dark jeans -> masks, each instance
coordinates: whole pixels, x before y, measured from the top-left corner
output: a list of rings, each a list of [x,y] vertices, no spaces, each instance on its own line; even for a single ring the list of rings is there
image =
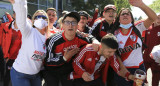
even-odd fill
[[[59,84],[61,83],[62,86],[73,86],[73,81],[72,80],[68,80],[68,77],[67,79],[68,74],[66,75],[58,74],[49,72],[49,71],[44,70],[42,73],[43,77],[45,81],[45,86],[61,86]]]
[[[103,82],[102,81],[101,77],[97,79],[89,82],[84,81],[82,78],[78,79],[75,79],[74,82],[74,86],[104,86]]]
[[[112,67],[110,65],[108,69],[107,80],[107,84],[106,82],[107,86],[116,86],[116,83],[114,81],[114,73],[115,73]]]
[[[9,86],[10,80],[10,70],[13,64],[14,60],[13,58],[13,60],[11,59],[10,58],[6,64],[6,69],[5,67],[6,71],[4,77],[4,83],[3,81],[4,85],[5,86]]]
[[[4,57],[3,56],[3,52],[1,46],[0,47],[0,81],[3,81],[4,77],[5,64]]]
[[[12,86],[41,86],[41,79],[39,74],[30,75],[22,73],[21,73],[17,71],[12,67],[10,72],[12,84]]]

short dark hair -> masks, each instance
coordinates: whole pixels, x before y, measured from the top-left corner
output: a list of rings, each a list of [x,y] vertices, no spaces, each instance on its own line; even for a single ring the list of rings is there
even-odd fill
[[[67,16],[68,17],[72,17],[77,20],[77,24],[80,20],[80,15],[76,12],[70,12],[66,14],[63,19],[62,21],[63,23]]]
[[[87,12],[85,11],[80,11],[78,12],[80,16],[83,16],[87,18],[88,20],[88,16],[89,16]]]
[[[113,34],[109,33],[108,34],[104,36],[101,40],[101,44],[102,43],[108,47],[114,49],[118,49],[118,43],[117,39]]]

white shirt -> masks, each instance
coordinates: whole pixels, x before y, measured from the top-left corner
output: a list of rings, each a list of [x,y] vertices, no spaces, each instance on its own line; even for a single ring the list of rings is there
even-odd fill
[[[17,71],[23,73],[33,75],[33,74],[37,74],[40,70],[42,66],[42,61],[44,58],[46,54],[45,43],[46,38],[45,35],[43,35],[36,29],[32,27],[32,26],[27,19],[27,4],[26,0],[15,0],[15,3],[13,5],[14,10],[16,14],[16,18],[17,26],[19,27],[22,34],[22,43],[21,48],[17,57],[17,58],[13,64],[13,68]]]
[[[132,50],[132,51],[128,57],[123,61],[123,64],[127,67],[134,68],[135,67],[139,67],[139,65],[143,62],[142,51],[142,43],[140,38],[138,36],[137,42],[135,43],[139,43],[137,44],[141,46],[136,49]],[[132,36],[134,38],[132,35],[130,35],[132,31],[132,28],[129,33],[127,35],[123,35],[119,30],[118,34],[116,34],[116,36],[118,40],[119,45],[119,49],[122,48],[120,49],[124,49],[126,42],[129,36],[130,38]],[[136,28],[140,31],[141,35],[143,31],[146,30],[146,29],[143,22],[142,22],[138,24],[137,23]],[[133,41],[135,41],[134,39]],[[131,46],[133,46],[132,44]]]

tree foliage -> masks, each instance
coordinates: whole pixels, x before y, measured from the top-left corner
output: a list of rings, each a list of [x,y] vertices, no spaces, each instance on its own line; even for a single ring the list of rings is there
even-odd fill
[[[157,13],[160,13],[160,0],[154,0],[156,1],[152,1],[154,2],[150,5],[148,6],[151,8]]]
[[[116,6],[118,10],[117,12],[120,12],[118,11],[122,8],[130,8],[130,6],[128,2],[128,0],[71,0],[72,9],[77,11],[84,10],[88,12],[89,14],[93,14],[94,13],[94,9],[97,8],[99,8],[99,12],[103,10],[105,6],[109,4],[113,4],[116,5]],[[88,2],[85,2],[86,1]]]

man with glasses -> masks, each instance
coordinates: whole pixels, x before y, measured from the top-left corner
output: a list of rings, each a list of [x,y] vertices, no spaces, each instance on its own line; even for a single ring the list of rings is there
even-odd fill
[[[46,41],[47,51],[47,53],[46,57],[44,61],[45,71],[44,78],[47,85],[48,86],[59,86],[59,82],[61,82],[62,86],[73,86],[73,85],[72,81],[67,79],[68,76],[71,71],[73,71],[72,65],[72,61],[77,53],[78,53],[79,49],[80,48],[85,45],[89,43],[93,40],[93,44],[94,43],[98,40],[94,40],[93,36],[91,36],[91,35],[86,38],[83,37],[79,34],[77,34],[78,22],[80,21],[80,17],[78,13],[76,12],[71,12],[67,14],[66,14],[63,19],[62,22],[64,31],[59,32],[55,34]]]

